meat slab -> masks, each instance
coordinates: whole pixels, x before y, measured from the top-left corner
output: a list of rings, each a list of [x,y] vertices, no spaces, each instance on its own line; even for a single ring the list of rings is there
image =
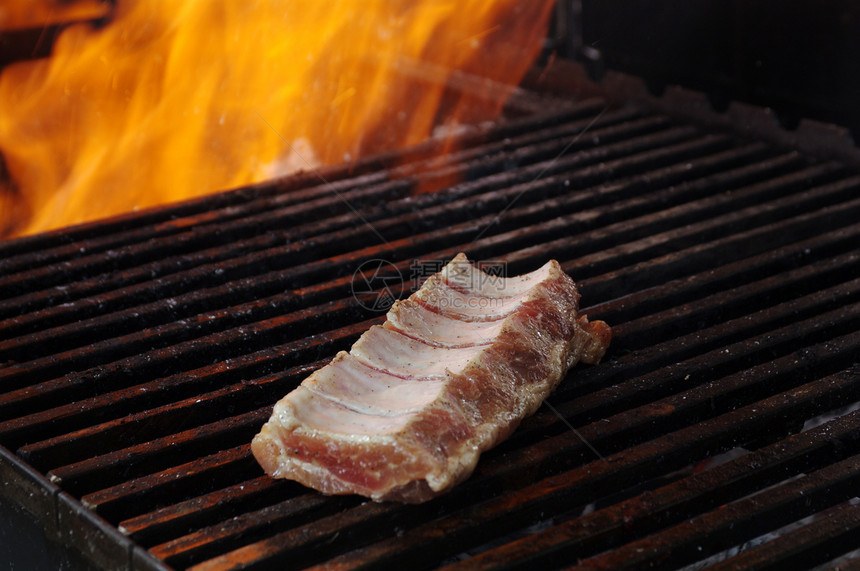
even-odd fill
[[[271,477],[292,479],[326,494],[360,494],[379,501],[423,502],[446,491],[472,474],[480,454],[506,438],[526,416],[531,415],[577,361],[596,365],[608,347],[612,331],[606,323],[578,315],[579,294],[574,283],[553,259],[535,272],[512,278],[491,277],[474,266],[461,253],[406,300],[395,302],[383,325],[370,327],[348,352],[340,352],[330,364],[316,371],[276,404],[271,418],[252,442],[253,455]]]

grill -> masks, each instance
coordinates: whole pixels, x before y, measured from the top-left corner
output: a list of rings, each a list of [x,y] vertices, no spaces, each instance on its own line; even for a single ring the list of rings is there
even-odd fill
[[[473,569],[576,566],[589,569],[812,566],[846,558],[860,545],[860,413],[853,404],[860,400],[860,173],[852,166],[718,129],[707,129],[639,105],[585,97],[574,103],[520,91],[509,107],[508,120],[459,135],[453,153],[436,156],[443,143],[433,140],[417,147],[158,209],[0,244],[0,466],[3,502],[25,518],[36,518],[47,539],[99,567],[136,569],[335,568],[370,567]],[[416,263],[448,260],[462,250],[473,259],[503,262],[509,275],[532,270],[554,256],[578,282],[589,317],[613,324],[616,337],[602,365],[575,368],[543,407],[500,446],[484,455],[473,477],[444,496],[423,505],[376,504],[356,497],[325,497],[292,482],[270,480],[251,458],[249,444],[279,398],[383,317],[355,293],[356,273],[371,262],[397,280],[394,295],[408,296]]]

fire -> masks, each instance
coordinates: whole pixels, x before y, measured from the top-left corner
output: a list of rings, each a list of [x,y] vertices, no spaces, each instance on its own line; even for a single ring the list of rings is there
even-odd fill
[[[28,234],[248,184],[325,164],[354,160],[368,153],[413,144],[427,138],[440,123],[485,120],[499,112],[499,102],[476,108],[475,100],[442,106],[445,82],[431,82],[405,70],[412,62],[449,75],[455,69],[509,85],[517,85],[539,50],[553,2],[549,0],[384,0],[220,2],[185,0],[119,1],[108,25],[98,28],[83,24],[68,27],[57,40],[50,59],[12,64],[0,76],[0,148],[7,172],[5,189],[0,185],[0,237]]]
[[[98,18],[107,15],[109,9],[108,0],[77,0],[72,2],[65,0],[4,0],[0,7],[0,30],[5,30],[37,28],[48,24]]]

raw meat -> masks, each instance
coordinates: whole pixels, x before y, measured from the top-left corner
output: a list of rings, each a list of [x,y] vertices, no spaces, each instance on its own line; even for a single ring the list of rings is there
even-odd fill
[[[394,303],[383,325],[369,328],[348,352],[340,352],[330,364],[314,372],[300,386],[276,403],[272,416],[252,442],[253,454],[269,476],[293,479],[327,494],[357,493],[379,501],[421,502],[443,493],[472,474],[480,454],[508,436],[525,417],[533,413],[574,364],[581,361],[595,365],[606,352],[612,333],[603,321],[590,322],[577,314],[579,295],[574,283],[553,260],[531,274],[505,279],[484,274],[460,254],[408,299]]]

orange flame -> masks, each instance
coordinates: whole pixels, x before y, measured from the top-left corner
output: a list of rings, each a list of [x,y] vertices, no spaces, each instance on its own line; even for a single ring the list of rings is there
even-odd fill
[[[150,0],[143,2],[119,2],[111,23],[100,29],[78,24],[62,32],[49,59],[11,65],[0,76],[0,148],[11,183],[0,189],[0,236],[28,234],[257,182],[309,167],[351,160],[372,152],[424,141],[441,120],[437,115],[445,86],[402,72],[404,62],[419,61],[436,69],[464,71],[516,86],[538,52],[552,4],[552,0],[382,0],[231,2]],[[500,109],[496,106],[468,117],[486,119]],[[463,104],[441,121],[459,121]]]
[[[49,24],[70,22],[78,20],[93,19],[107,15],[109,10],[108,0],[4,0],[0,5],[0,30],[7,30],[36,28]]]

